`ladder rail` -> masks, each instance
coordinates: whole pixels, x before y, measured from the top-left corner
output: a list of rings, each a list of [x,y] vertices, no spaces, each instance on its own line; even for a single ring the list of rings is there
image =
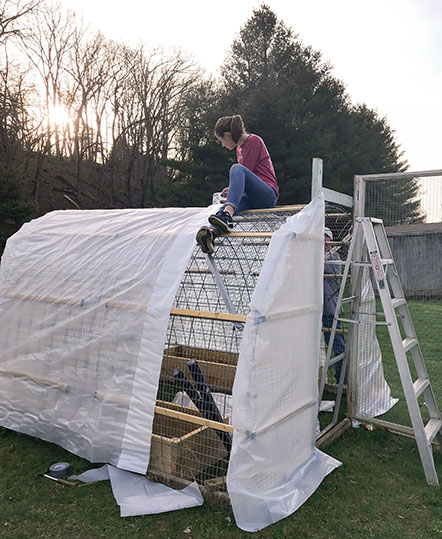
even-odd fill
[[[327,433],[337,422],[348,358],[352,360],[349,365],[347,403],[349,417],[356,417],[357,366],[353,360],[358,354],[358,337],[359,333],[362,278],[366,267],[374,290],[378,293],[382,307],[382,313],[373,313],[374,319],[371,324],[387,326],[404,395],[414,434],[427,483],[435,487],[439,484],[432,451],[432,443],[438,443],[442,449],[442,422],[409,309],[405,297],[391,248],[382,220],[373,218],[357,217],[355,221],[347,258],[345,263],[323,371],[320,384],[319,401],[320,406],[326,381],[328,368],[338,361],[331,358],[338,320],[349,324],[348,335],[332,421],[319,433],[318,438]],[[429,420],[425,425],[418,400],[423,395],[429,414]],[[349,274],[352,266],[350,298],[343,298]],[[342,304],[350,303],[350,318],[341,317]],[[407,354],[411,356],[417,376],[414,382]],[[378,321],[377,316],[384,316],[386,321]]]
[[[335,313],[331,329],[329,344],[327,348],[327,352],[319,392],[319,401],[318,406],[320,406],[325,386],[327,374],[328,367],[330,366],[330,362],[332,350],[332,346],[336,333],[339,314]],[[342,278],[337,300],[337,305],[336,310],[340,310],[342,303],[345,288],[349,273],[350,264],[345,264]],[[351,255],[353,251],[354,245],[351,241],[347,257],[347,260],[351,259]]]
[[[426,479],[429,485],[437,486],[439,483],[432,453],[431,443],[434,438],[440,439],[441,427],[442,423],[437,405],[422,355],[412,320],[406,302],[398,301],[400,318],[406,336],[403,340],[391,292],[393,292],[394,299],[399,300],[405,299],[394,259],[390,272],[379,261],[387,256],[392,256],[391,250],[382,221],[365,218],[357,219],[362,225],[365,243],[372,263],[376,285],[385,315],[385,319],[391,324],[387,325],[406,402]],[[427,399],[426,403],[430,414],[430,422],[424,425],[418,401],[420,393],[425,393]],[[417,381],[413,382],[407,356],[408,351],[411,355],[419,377]],[[387,282],[388,271],[390,276]]]
[[[326,357],[320,382],[318,404],[318,411],[320,408],[327,379],[327,375],[329,367],[338,361],[332,361],[331,356],[333,349],[333,345],[335,337],[338,332],[337,325],[340,319],[340,313],[342,305],[346,303],[350,303],[350,309],[353,302],[358,299],[357,295],[344,298],[345,289],[350,275],[351,261],[355,245],[353,239],[355,235],[353,233],[349,246],[346,261],[331,261],[331,263],[343,265],[343,269],[336,307],[330,334],[329,343],[327,347]],[[342,399],[345,377],[347,372],[348,360],[348,351],[346,345],[343,357],[340,378],[337,382],[338,388],[336,396],[332,419],[330,423],[318,433],[318,439],[326,434],[331,428],[337,424]]]

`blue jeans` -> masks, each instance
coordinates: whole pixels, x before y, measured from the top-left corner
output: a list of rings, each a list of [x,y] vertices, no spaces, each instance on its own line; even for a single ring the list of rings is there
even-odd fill
[[[343,334],[335,332],[335,337],[333,343],[333,355],[336,356],[344,352],[345,350],[345,343]],[[323,314],[322,319],[323,327],[327,328],[331,328],[333,323],[334,316],[329,314]],[[335,374],[336,381],[339,382],[342,366],[342,360],[337,362],[334,366]],[[324,339],[328,347],[330,339],[330,332],[324,332]],[[339,320],[337,323],[337,329],[342,329],[342,325]],[[344,383],[347,384],[347,371],[345,374]]]
[[[222,209],[227,205],[233,206],[235,210],[235,215],[239,214],[242,210],[251,209],[270,208],[276,205],[277,195],[273,188],[264,182],[257,176],[244,166],[239,164],[233,164],[230,170],[229,179],[229,187],[227,200]]]

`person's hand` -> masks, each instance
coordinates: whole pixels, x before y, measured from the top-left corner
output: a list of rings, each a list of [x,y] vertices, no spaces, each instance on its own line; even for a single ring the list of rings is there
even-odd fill
[[[227,187],[223,189],[221,193],[221,198],[225,200],[222,200],[222,202],[225,202],[226,198],[227,200],[228,192],[229,188]]]

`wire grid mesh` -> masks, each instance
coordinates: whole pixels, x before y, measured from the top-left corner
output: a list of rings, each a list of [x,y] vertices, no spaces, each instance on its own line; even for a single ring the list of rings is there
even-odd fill
[[[326,202],[325,224],[331,231],[333,236],[333,240],[326,256],[326,262],[328,262],[324,276],[324,280],[332,281],[334,284],[336,300],[339,293],[343,268],[343,266],[336,264],[330,265],[329,258],[335,261],[345,261],[347,257],[349,244],[351,237],[353,225],[353,215],[349,208]],[[324,339],[328,340],[331,331],[332,317],[324,321],[323,331],[324,338],[322,338],[321,347],[319,380],[321,378],[327,350],[327,346]],[[329,389],[336,384],[335,371],[335,367],[331,366],[328,370],[327,375],[327,383]],[[321,422],[329,418],[327,413],[325,417],[321,417]],[[332,353],[332,357],[338,354]],[[333,271],[330,273],[330,266]]]
[[[183,412],[215,418],[197,399],[192,400],[179,378],[183,376],[194,385],[194,389],[200,389],[187,363],[196,360],[221,416],[226,423],[231,423],[232,390],[242,336],[243,323],[224,320],[172,314],[170,318],[162,367],[157,404]],[[188,434],[182,435],[182,421],[173,421],[165,427],[166,436],[160,429],[170,419],[166,416],[161,419],[162,423],[154,424],[154,433],[158,435],[159,451],[162,459],[151,462],[151,466],[160,471],[173,469],[173,474],[186,479],[196,479],[201,483],[207,484],[226,475],[229,452],[229,446],[222,434],[214,429],[207,428],[194,424]],[[241,237],[223,236],[215,241],[214,262],[237,313],[245,317],[248,313],[251,300],[270,242],[270,237],[260,236],[245,236]],[[227,308],[215,278],[209,268],[206,256],[196,247],[175,297],[174,308],[193,312],[226,313]],[[298,212],[302,207],[291,209],[281,209],[250,211],[235,217],[234,232],[253,233],[270,233],[278,230],[288,217]],[[351,214],[340,207],[329,205],[327,209],[326,224],[332,229],[336,239],[336,248],[346,250],[346,244],[337,243],[347,239],[351,228]],[[174,454],[165,449],[170,444],[171,436],[184,451],[192,443],[192,464],[181,456],[178,466],[168,461]],[[217,483],[218,488],[223,488],[221,483]]]
[[[440,352],[438,344],[442,330],[442,274],[440,270],[442,257],[442,175],[415,177],[399,177],[392,175],[390,179],[377,180],[367,177],[365,184],[365,215],[383,219],[399,277],[430,378],[436,397],[441,396],[440,375]],[[372,339],[363,349],[364,358],[380,355],[386,380],[391,388],[392,395],[400,400],[383,418],[389,421],[407,426],[411,425],[387,328],[383,326],[376,326],[376,340]],[[383,310],[375,287],[372,300],[371,313]],[[409,351],[407,355],[410,371],[414,381],[417,376],[414,362]],[[424,421],[428,416],[422,395],[419,400]],[[359,376],[364,377],[363,383],[367,383],[370,372],[359,372]],[[397,317],[401,327],[401,316]]]
[[[49,362],[32,362],[33,355],[37,346],[40,353],[53,357],[64,353],[65,361],[60,361],[58,375],[61,381],[65,376],[81,378],[84,390],[91,394],[100,395],[101,384],[112,377],[118,369],[125,372],[135,367],[139,351],[142,332],[142,321],[139,315],[140,306],[135,302],[142,289],[141,285],[136,286],[123,296],[124,285],[113,287],[114,293],[129,302],[106,302],[98,295],[92,299],[83,297],[82,285],[83,281],[102,283],[109,283],[110,273],[105,269],[94,268],[94,273],[86,268],[81,272],[63,281],[59,272],[41,271],[38,277],[40,289],[52,291],[47,295],[43,294],[11,293],[3,299],[5,312],[8,312],[10,330],[1,334],[0,343],[4,352],[2,358],[5,362],[16,355],[19,349],[21,356],[31,362],[38,375],[43,377],[55,375]],[[96,339],[97,328],[121,328],[121,309],[126,310],[127,331],[123,331],[117,343],[106,339]],[[18,277],[24,282],[33,282],[35,275],[31,272]],[[35,332],[30,339],[30,330]],[[119,278],[114,274],[114,281]],[[131,305],[138,307],[134,310]]]
[[[393,175],[389,180],[371,180],[366,182],[366,194],[365,215],[383,219],[406,297],[422,301],[440,300],[442,296],[442,275],[440,271],[440,262],[442,255],[442,176],[428,176],[412,178],[397,178]]]
[[[162,367],[158,398],[159,405],[212,419],[217,417],[199,400],[200,412],[196,404],[200,387],[194,379],[186,362],[196,360],[222,419],[226,424],[231,422],[231,396],[244,323],[224,320],[172,314],[170,318]],[[151,460],[150,467],[186,479],[196,479],[201,482],[225,476],[230,448],[228,438],[219,431],[189,423],[190,431],[184,435],[182,431],[187,425],[185,420],[176,421],[164,415],[154,426],[154,433],[158,435],[160,460]],[[236,312],[244,317],[248,314],[250,301],[270,242],[270,237],[225,237],[216,239],[213,260]],[[174,308],[192,312],[228,313],[227,307],[205,255],[196,246],[175,298]],[[278,229],[285,220],[299,210],[289,210],[274,212],[247,212],[235,218],[234,232],[272,232]],[[186,391],[178,376],[186,377],[197,391],[192,402],[192,390]],[[178,449],[178,463],[172,463],[175,453],[165,450],[171,443],[172,437]],[[189,450],[188,455],[185,459],[181,453]],[[179,369],[183,374],[178,375]]]

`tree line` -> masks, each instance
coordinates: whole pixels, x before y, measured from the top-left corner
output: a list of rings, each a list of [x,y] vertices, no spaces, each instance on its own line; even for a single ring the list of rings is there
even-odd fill
[[[3,0],[0,9],[0,150],[1,200],[0,217],[4,236],[25,219],[58,208],[98,208],[208,205],[212,194],[226,186],[228,168],[234,157],[215,142],[213,128],[217,117],[239,113],[244,117],[247,130],[263,137],[273,158],[281,192],[280,203],[308,202],[310,196],[311,160],[316,156],[324,160],[324,182],[326,186],[351,195],[354,174],[404,171],[407,166],[387,120],[363,104],[353,105],[343,82],[334,77],[331,65],[323,61],[321,53],[308,46],[264,4],[255,9],[232,44],[218,79],[208,75],[181,51],[167,52],[160,48],[133,47],[107,39],[102,33],[90,31],[74,14],[44,0]],[[409,221],[420,220],[419,204],[413,201],[417,191],[416,182],[409,182],[395,203],[408,205]]]

